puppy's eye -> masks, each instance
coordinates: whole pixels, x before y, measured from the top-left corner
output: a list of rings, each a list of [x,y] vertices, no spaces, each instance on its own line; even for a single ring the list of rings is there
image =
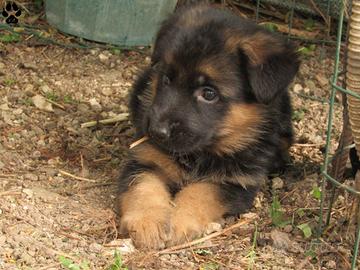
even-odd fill
[[[217,91],[213,88],[208,86],[198,89],[195,93],[195,94],[200,101],[208,103],[214,103],[218,101],[219,97]]]
[[[162,78],[162,84],[165,85],[169,85],[170,83],[170,79],[167,75],[163,75]]]

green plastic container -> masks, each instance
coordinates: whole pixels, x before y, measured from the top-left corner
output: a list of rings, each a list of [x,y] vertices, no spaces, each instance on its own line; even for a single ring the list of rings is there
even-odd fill
[[[175,8],[177,0],[45,0],[46,10],[46,16],[49,23],[64,32],[70,34],[91,40],[123,46],[146,46],[151,44],[160,25],[161,21],[165,19]]]

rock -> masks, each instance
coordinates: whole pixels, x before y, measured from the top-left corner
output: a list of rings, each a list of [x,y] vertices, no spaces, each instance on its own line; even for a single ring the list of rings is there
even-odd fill
[[[100,53],[99,56],[98,56],[101,63],[108,64],[109,62],[109,57],[106,55],[102,53]]]
[[[210,234],[212,233],[221,231],[222,227],[220,223],[211,222],[213,223],[209,223],[206,228],[205,233],[206,234]]]
[[[104,87],[102,90],[102,94],[106,96],[109,96],[113,94],[113,90],[112,89],[108,87]]]
[[[1,70],[5,69],[6,65],[4,63],[0,62],[0,70]]]
[[[0,169],[2,169],[6,166],[5,165],[4,163],[0,161]]]
[[[88,105],[84,103],[80,103],[79,105],[78,103],[77,109],[79,112],[84,113],[89,112],[89,108],[90,109]]]
[[[51,103],[48,102],[43,96],[39,95],[34,95],[36,96],[32,97],[32,100],[34,104],[38,109],[48,112],[52,112],[54,111]]]
[[[106,250],[104,253],[105,256],[113,256],[115,251],[116,253],[117,252],[121,254],[129,254],[135,252],[136,250],[133,244],[132,239],[128,238],[129,239],[118,239],[114,240],[109,243],[109,246],[116,246],[115,250],[113,249],[115,248],[111,248],[111,250]]]
[[[284,183],[282,179],[280,177],[276,177],[272,179],[272,189],[274,190],[278,190],[283,188],[284,187]]]
[[[285,233],[291,233],[293,229],[292,225],[288,224],[290,225],[286,225],[283,230],[284,230]]]
[[[313,80],[307,80],[306,79],[305,84],[310,90],[312,90],[316,89],[316,86]]]
[[[31,70],[36,71],[38,70],[38,67],[33,63],[21,63],[19,66],[22,68]]]
[[[13,114],[15,115],[19,115],[23,113],[23,110],[20,108],[13,110]]]
[[[89,101],[90,105],[93,109],[97,111],[101,111],[102,109],[102,108],[100,104],[95,98],[91,98]]]
[[[331,260],[330,259],[327,263],[326,261],[325,268],[328,269],[337,269],[337,265],[335,261]]]
[[[300,93],[303,89],[302,85],[298,84],[295,84],[293,88],[293,91],[296,93]]]
[[[316,80],[318,81],[321,87],[323,87],[327,85],[329,81],[330,80],[323,75],[325,74],[318,74],[316,75],[315,76]]]
[[[10,109],[7,103],[5,103],[0,105],[0,110],[5,111],[11,110]]]
[[[273,246],[276,248],[284,250],[288,250],[291,246],[292,245],[292,241],[290,239],[288,234],[283,232],[281,232],[276,229],[275,229],[271,232],[270,236],[273,242]]]
[[[34,194],[33,190],[29,189],[23,189],[22,192],[26,194],[29,198],[32,198]]]
[[[34,86],[32,84],[28,84],[24,87],[24,91],[27,96],[30,97],[34,95]]]

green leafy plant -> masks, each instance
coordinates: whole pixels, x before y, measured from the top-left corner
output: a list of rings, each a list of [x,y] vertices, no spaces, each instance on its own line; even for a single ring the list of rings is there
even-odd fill
[[[291,221],[287,220],[285,220],[283,211],[282,211],[280,202],[277,196],[275,195],[274,194],[273,199],[270,208],[270,217],[274,226],[279,227],[283,227],[291,223]]]
[[[314,186],[311,192],[311,194],[315,199],[320,200],[321,198],[321,191],[319,187],[318,186]]]
[[[310,18],[306,20],[304,24],[305,28],[305,30],[309,31],[313,31],[314,30],[315,22],[312,18]]]
[[[312,230],[308,223],[304,223],[297,226],[297,228],[299,228],[303,233],[305,238],[309,238],[312,234]]]
[[[47,99],[53,101],[54,101],[54,102],[59,100],[59,96],[54,92],[49,92],[45,93],[46,100]]]
[[[316,45],[314,44],[312,44],[308,46],[303,46],[298,49],[298,52],[303,55],[306,56],[312,56],[314,54],[316,47]]]
[[[249,252],[246,256],[249,260],[248,270],[254,269],[253,268],[255,264],[256,254],[257,236],[258,233],[257,228],[257,224],[255,224],[255,229],[253,241],[251,248]]]
[[[11,86],[17,82],[13,79],[11,78],[5,78],[7,79],[3,79],[5,80],[3,81],[6,86]]]
[[[74,98],[69,95],[65,95],[63,98],[63,102],[66,104],[76,104],[77,102]]]
[[[15,33],[7,33],[9,34],[4,34],[0,35],[0,42],[7,43],[11,43],[20,41],[21,37],[19,34]]]
[[[79,264],[74,263],[74,261],[61,255],[60,257],[59,255],[59,261],[62,267],[69,270],[88,270],[90,269],[89,264],[87,261],[84,261]]]
[[[109,270],[128,270],[128,268],[123,265],[123,263],[121,255],[116,251],[115,250],[114,257],[114,262],[106,269]]]
[[[266,24],[262,24],[262,26],[271,32],[277,32],[278,30],[278,28],[276,24],[272,23],[264,23]]]

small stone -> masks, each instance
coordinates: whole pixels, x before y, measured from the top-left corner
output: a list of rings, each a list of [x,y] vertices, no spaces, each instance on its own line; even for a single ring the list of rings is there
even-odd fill
[[[113,90],[111,88],[107,87],[106,87],[102,89],[102,94],[106,96],[109,96],[113,94]]]
[[[100,104],[95,98],[91,98],[89,101],[90,105],[93,109],[97,111],[101,111],[102,109],[102,108]]]
[[[36,96],[32,97],[32,100],[34,104],[38,109],[48,112],[52,112],[54,111],[51,103],[48,102],[43,96],[39,95],[34,95]]]
[[[312,89],[315,89],[316,87],[316,86],[313,80],[307,80],[306,79],[305,84],[310,90]]]
[[[331,260],[329,260],[325,265],[326,269],[337,269],[337,265],[335,261]]]
[[[34,194],[33,190],[29,189],[23,189],[22,192],[26,194],[29,198],[32,198]]]
[[[31,84],[27,84],[24,89],[25,95],[29,97],[31,97],[35,95],[34,90],[34,86]]]
[[[0,62],[0,70],[5,69],[6,65],[4,63]]]
[[[286,225],[283,230],[284,230],[285,233],[291,233],[293,229],[292,225]]]
[[[96,55],[97,54],[99,50],[97,49],[90,49],[90,54],[92,55]]]
[[[110,68],[113,68],[117,65],[113,62],[110,63]]]
[[[23,113],[23,110],[20,108],[13,110],[13,114],[15,115],[19,115]]]
[[[6,166],[5,165],[4,163],[0,161],[0,169],[2,169]]]
[[[109,57],[106,55],[102,53],[100,54],[98,55],[100,56],[98,56],[101,63],[107,64],[109,61]]]
[[[272,189],[274,190],[278,190],[283,188],[284,186],[284,182],[280,177],[276,177],[272,179]]]
[[[298,84],[295,84],[293,88],[294,92],[296,93],[300,93],[303,89],[302,85]]]
[[[80,103],[79,105],[78,103],[77,109],[78,111],[83,113],[88,112],[90,108],[89,107],[88,105],[84,103]]]
[[[5,103],[0,105],[0,110],[5,111],[11,110],[10,109],[7,103]]]
[[[110,246],[115,246],[117,247],[115,251],[116,251],[121,254],[129,254],[135,252],[136,250],[133,244],[132,239],[128,238],[129,239],[118,239],[114,240],[109,243]],[[105,251],[105,255],[112,255],[112,257],[114,253],[114,249],[110,249],[112,250]]]
[[[316,75],[315,76],[315,77],[319,83],[321,87],[323,87],[327,85],[329,80],[330,79],[326,78],[323,74],[318,74]]]
[[[206,234],[210,234],[212,233],[221,231],[222,227],[220,223],[211,222],[213,223],[209,223],[206,228],[205,232]]]
[[[23,63],[19,65],[21,68],[27,69],[35,71],[37,71],[38,68],[37,67],[34,63]]]
[[[281,232],[275,229],[276,230],[271,231],[271,232],[270,236],[273,241],[273,246],[276,248],[280,249],[287,250],[291,247],[292,243],[287,233]]]

